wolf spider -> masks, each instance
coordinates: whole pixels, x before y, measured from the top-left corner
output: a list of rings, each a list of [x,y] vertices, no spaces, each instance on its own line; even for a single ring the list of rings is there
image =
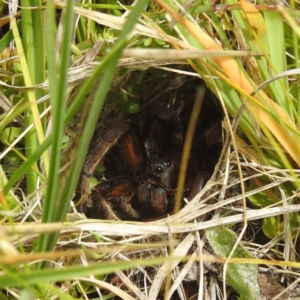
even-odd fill
[[[86,195],[81,207],[82,211],[87,212],[87,198],[89,178],[95,167],[99,163],[114,144],[121,140],[125,154],[125,158],[132,171],[131,176],[118,176],[98,184],[92,189],[93,216],[109,219],[122,219],[139,220],[159,217],[168,213],[172,213],[177,186],[183,143],[188,120],[180,121],[179,125],[174,122],[174,117],[170,109],[165,106],[154,104],[148,109],[143,121],[136,122],[135,118],[121,122],[107,130],[100,142],[89,156],[83,170],[81,190],[82,195]],[[212,174],[216,163],[219,157],[222,146],[221,120],[222,116],[217,105],[211,105],[212,100],[206,93],[204,97],[204,103],[199,116],[193,141],[187,171],[184,190],[184,195],[192,197],[202,189]],[[114,211],[108,202],[113,200],[117,203],[119,214]],[[175,137],[180,129],[184,133],[180,139]],[[149,140],[155,144],[155,150],[149,148]]]

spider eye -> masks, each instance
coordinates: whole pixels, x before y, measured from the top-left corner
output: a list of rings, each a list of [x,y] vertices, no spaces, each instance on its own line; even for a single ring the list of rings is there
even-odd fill
[[[170,167],[170,162],[168,161],[167,161],[163,164],[168,167],[169,165]]]
[[[163,169],[162,167],[158,167],[154,170],[158,173],[160,173],[164,170]]]

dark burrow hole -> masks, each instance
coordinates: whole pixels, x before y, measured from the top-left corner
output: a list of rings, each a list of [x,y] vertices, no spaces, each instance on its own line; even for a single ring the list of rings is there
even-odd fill
[[[187,130],[196,99],[202,103],[199,115],[196,122],[187,169],[186,178],[183,196],[189,198],[200,190],[212,174],[222,149],[222,123],[223,115],[219,101],[200,79],[189,76],[181,75],[151,69],[143,72],[138,71],[132,72],[116,81],[107,99],[106,105],[102,113],[90,147],[91,151],[107,132],[116,125],[128,120],[134,130],[134,137],[140,141],[134,145],[144,149],[129,154],[125,141],[124,134],[115,145],[110,148],[103,161],[94,173],[98,181],[102,182],[104,177],[109,182],[122,178],[129,178],[137,186],[129,205],[137,210],[141,220],[158,217],[172,212],[176,191],[182,151],[186,138]],[[107,199],[115,214],[121,219],[135,220],[126,209],[120,208],[120,197],[114,197],[108,194]],[[146,152],[144,167],[138,170],[133,167],[133,157],[138,157],[140,152]],[[153,198],[160,197],[159,187],[165,190],[168,203],[161,210],[160,203],[154,203]],[[107,218],[105,214],[101,216],[101,209],[96,209],[93,205],[86,213],[89,218]],[[196,97],[200,88],[205,90],[203,97]],[[141,178],[149,184],[145,187],[140,185]],[[140,198],[146,198],[141,204]],[[117,188],[112,183],[111,189]],[[155,166],[153,170],[153,161]]]

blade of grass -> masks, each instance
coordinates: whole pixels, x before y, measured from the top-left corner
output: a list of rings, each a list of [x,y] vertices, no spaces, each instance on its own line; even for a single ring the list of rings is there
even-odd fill
[[[37,0],[25,0],[21,1],[22,5],[21,14],[22,29],[23,37],[27,37],[22,39],[23,47],[20,41],[16,26],[15,25],[15,19],[11,22],[15,40],[20,58],[26,86],[31,86],[37,83],[43,82],[45,78],[44,41],[42,13],[42,9],[29,9],[33,7],[41,7],[41,1]],[[25,136],[25,148],[26,156],[30,157],[32,153],[38,145],[42,143],[44,139],[44,130],[40,119],[39,118],[39,110],[35,100],[42,95],[42,91],[37,92],[32,90],[25,93],[25,98],[30,104],[31,108],[31,112],[25,114],[24,119],[25,125],[26,127],[35,122],[35,129]],[[37,186],[37,173],[31,172],[26,175],[27,192],[31,193],[35,191]],[[49,166],[49,159],[48,154],[46,151],[43,155],[43,161],[46,175],[48,174]],[[24,50],[25,56],[22,55]]]
[[[292,53],[294,56],[294,66],[296,69],[300,67],[299,58],[299,37],[297,34],[298,24],[289,23],[292,29],[293,29],[292,34],[292,44],[293,42],[292,49]],[[296,95],[297,101],[296,100],[297,105],[296,110],[297,108],[297,115],[296,113],[297,119],[296,117],[298,126],[300,125],[300,89],[299,85],[294,85],[293,90],[293,95]],[[295,1],[292,0],[290,3],[292,9],[295,11],[296,4]],[[299,77],[299,74],[296,78],[297,82],[299,82],[300,75]],[[297,27],[295,28],[294,26],[296,25]]]
[[[30,104],[24,99],[23,99],[20,101],[9,110],[3,119],[0,123],[0,135],[4,129],[16,118],[22,113],[29,108],[30,108]]]
[[[268,33],[268,40],[270,55],[270,57],[276,71],[275,75],[282,72],[286,71],[287,69],[285,42],[283,26],[283,18],[279,14],[275,14],[271,12],[265,11],[264,14],[267,29]],[[275,82],[276,95],[276,99],[280,100],[285,109],[289,114],[292,118],[292,111],[289,107],[289,103],[285,102],[287,98],[286,93],[288,90],[288,81],[287,77]]]
[[[109,274],[115,271],[116,269],[121,270],[125,270],[136,266],[145,265],[152,265],[163,262],[167,261],[171,261],[175,258],[171,257],[168,258],[164,257],[160,257],[152,259],[145,260],[127,261],[122,261],[99,263],[92,264],[88,266],[79,266],[77,265],[58,270],[52,268],[41,270],[18,272],[14,273],[10,272],[0,275],[0,288],[12,287],[16,287],[39,284],[45,283],[53,281],[59,281],[66,280],[75,279],[80,276],[88,276],[92,274],[95,276],[100,275],[104,275]]]
[[[52,221],[63,221],[70,204],[70,202],[78,181],[89,145],[102,107],[117,65],[118,60],[120,57],[123,49],[127,42],[127,38],[136,23],[139,16],[148,1],[145,0],[141,0],[136,5],[132,11],[124,27],[114,48],[114,51],[109,54],[110,59],[107,61],[108,65],[104,73],[100,84],[95,93],[94,100],[91,107],[90,113],[83,131],[81,142],[79,143],[75,160],[72,166],[64,188],[58,202],[54,204],[56,213],[53,217]],[[54,248],[59,234],[48,234],[46,235],[40,235],[38,243],[38,251],[44,251]]]
[[[254,42],[257,46],[258,49],[262,49],[269,65],[265,64],[259,64],[261,73],[265,74],[265,79],[267,79],[271,76],[276,75],[287,70],[285,42],[283,27],[283,19],[280,14],[268,11],[265,11],[263,15],[259,12],[255,6],[249,2],[243,1],[243,7],[244,11],[251,28],[255,28],[252,33],[254,37]],[[293,121],[295,111],[293,103],[288,93],[288,83],[287,78],[284,78],[271,84],[268,88],[273,100],[280,105],[280,107],[284,109]],[[234,13],[238,15],[238,12]]]
[[[180,209],[183,193],[186,176],[187,172],[187,168],[189,163],[190,153],[198,117],[200,113],[203,102],[204,95],[206,87],[202,86],[198,88],[196,98],[193,107],[191,115],[188,123],[187,134],[184,141],[180,166],[179,177],[178,179],[177,190],[175,201],[174,212],[178,212]]]
[[[48,186],[45,199],[42,222],[51,222],[54,218],[55,209],[59,196],[59,179],[59,172],[61,157],[62,142],[64,131],[64,119],[66,103],[67,78],[69,66],[71,50],[70,46],[71,42],[73,28],[73,1],[69,0],[65,11],[64,28],[62,40],[60,60],[61,64],[59,67],[59,79],[57,78],[57,74],[55,50],[55,8],[52,1],[48,1],[46,7],[48,24],[47,22],[47,35],[48,69],[50,88],[50,100],[52,107],[52,123],[53,135],[51,151],[51,160],[48,181]]]
[[[19,287],[23,285],[23,281],[31,285],[42,284],[47,282],[68,280],[75,279],[82,276],[90,276],[92,273],[94,276],[110,274],[116,270],[124,270],[139,266],[150,266],[163,263],[172,263],[179,260],[186,261],[190,259],[190,255],[186,255],[184,258],[175,256],[163,257],[158,257],[150,259],[145,259],[126,261],[118,261],[95,263],[88,266],[79,265],[75,265],[57,270],[58,269],[49,268],[42,270],[26,270],[23,272],[16,272],[14,273],[8,272],[0,274],[0,287],[1,289],[9,287]],[[234,258],[229,258],[228,262],[234,265],[238,264],[257,265],[262,264],[266,265],[298,268],[300,267],[300,263],[289,261],[249,258]],[[198,261],[203,261],[225,263],[227,258],[214,257],[210,256],[199,256],[194,258]]]
[[[13,39],[13,35],[12,30],[9,30],[0,40],[0,53],[2,53],[6,47],[8,47],[10,43]],[[21,30],[21,25],[20,21],[17,21],[17,26],[19,30],[20,32]]]
[[[22,164],[12,175],[9,180],[6,184],[3,189],[3,194],[6,195],[20,179],[31,167],[35,165],[35,163],[43,154],[51,144],[52,140],[52,136],[50,136],[45,139],[43,143],[37,147],[30,157],[27,158],[27,161]]]

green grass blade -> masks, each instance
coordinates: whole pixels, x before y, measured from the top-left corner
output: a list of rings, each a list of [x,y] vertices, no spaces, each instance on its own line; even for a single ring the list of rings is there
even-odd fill
[[[59,171],[61,160],[62,141],[64,132],[64,121],[66,102],[67,78],[69,66],[69,59],[71,51],[70,46],[71,42],[73,12],[73,1],[68,1],[65,12],[64,27],[64,31],[62,39],[61,58],[59,81],[57,78],[56,58],[55,47],[55,8],[52,2],[47,2],[48,28],[49,41],[48,46],[48,63],[49,71],[50,93],[50,98],[52,106],[53,138],[50,169],[48,181],[48,187],[45,199],[42,222],[48,223],[54,220],[57,207],[59,204],[59,179],[60,181]],[[49,238],[49,235],[43,235],[38,241],[38,249],[40,249],[48,242],[43,239]]]
[[[73,11],[73,1],[68,1],[66,11],[64,29],[62,40],[61,62],[60,69],[59,80],[57,80],[57,75],[55,51],[55,9],[52,2],[47,2],[48,24],[48,60],[50,89],[50,101],[52,105],[52,114],[53,140],[51,151],[51,157],[50,170],[48,180],[48,187],[45,200],[42,222],[51,222],[54,218],[53,216],[58,199],[59,189],[59,171],[61,159],[61,154],[62,140],[64,132],[64,120],[66,101],[67,79],[69,64],[69,59],[71,51],[70,46],[71,43]]]
[[[38,160],[51,144],[52,140],[52,136],[50,136],[45,139],[43,143],[37,147],[30,157],[28,157],[27,161],[22,164],[13,174],[3,189],[4,196],[5,195],[6,195],[20,179],[36,162]]]
[[[0,53],[7,47],[8,47],[10,43],[13,39],[13,35],[12,30],[9,30],[0,40]],[[21,25],[20,21],[17,21],[17,26],[20,33],[21,30]]]
[[[22,286],[25,281],[27,285],[43,284],[54,280],[57,281],[72,279],[83,276],[88,276],[92,274],[95,276],[99,275],[103,275],[111,273],[117,269],[120,270],[125,270],[138,265],[150,265],[163,262],[169,259],[162,256],[161,258],[157,258],[145,260],[131,261],[121,261],[90,264],[89,266],[79,266],[77,265],[62,269],[56,270],[51,268],[42,270],[27,271],[16,273],[11,274],[10,272],[5,274],[0,275],[0,288],[13,287],[17,287]],[[169,260],[171,261],[175,258],[170,257]]]
[[[52,221],[60,221],[64,220],[67,211],[69,207],[70,202],[78,181],[88,148],[91,139],[102,107],[117,65],[118,60],[121,55],[123,49],[127,42],[127,38],[134,26],[147,1],[143,0],[138,2],[134,8],[122,32],[121,33],[113,52],[109,54],[110,59],[107,62],[107,67],[103,75],[101,83],[95,93],[94,99],[87,122],[83,131],[82,138],[77,150],[76,159],[73,164],[66,182],[66,184],[58,203],[56,207],[56,213],[53,217]],[[57,234],[40,235],[38,251],[43,251],[54,248],[58,235]]]
[[[22,34],[27,37],[22,40],[27,64],[21,61],[26,85],[30,86],[44,81],[45,77],[45,65],[43,24],[42,13],[42,9],[33,10],[27,8],[32,7],[41,7],[41,1],[37,0],[21,0],[22,7],[21,12]],[[38,117],[39,111],[35,101],[44,93],[41,91],[36,92],[34,91],[29,91],[25,93],[25,97],[31,105],[31,112],[26,113],[24,118],[25,126],[26,127],[35,122],[36,127],[25,136],[25,147],[26,157],[30,157],[38,145],[38,140],[41,144],[44,139],[42,124]],[[31,172],[26,175],[27,190],[30,194],[35,191],[37,186],[37,173]],[[49,166],[49,159],[47,153],[43,153],[43,158],[46,174],[48,173]],[[17,43],[16,33],[15,36],[15,40]],[[20,45],[17,49],[20,50]]]
[[[268,33],[268,40],[270,55],[270,59],[272,63],[274,75],[276,75],[287,70],[287,65],[285,51],[286,53],[285,43],[285,39],[283,27],[283,20],[281,16],[277,13],[265,11],[264,14],[267,29]],[[293,107],[292,102],[288,94],[288,79],[289,78],[285,77],[278,80],[271,84],[269,88],[272,92],[273,97],[278,104],[288,113],[291,118],[294,118]]]

